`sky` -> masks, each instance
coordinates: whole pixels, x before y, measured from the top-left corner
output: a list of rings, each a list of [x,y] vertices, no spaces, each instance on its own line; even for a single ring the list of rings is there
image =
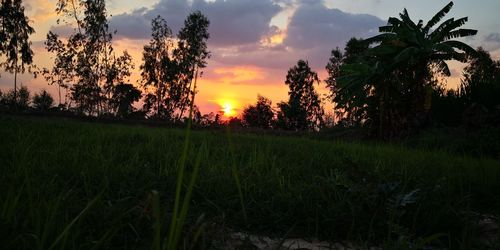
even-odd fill
[[[201,10],[210,20],[208,47],[212,55],[202,77],[199,82],[199,91],[196,102],[202,113],[217,112],[226,109],[231,105],[232,114],[238,114],[246,106],[255,102],[258,94],[268,97],[275,103],[287,99],[288,88],[284,83],[287,70],[295,65],[299,59],[306,59],[322,80],[326,78],[325,66],[332,50],[337,47],[344,48],[345,44],[351,37],[366,38],[377,34],[379,26],[384,25],[389,17],[396,16],[406,7],[414,20],[428,20],[450,1],[443,0],[289,0],[107,0],[107,6],[109,14],[110,29],[117,31],[112,42],[117,52],[126,50],[134,57],[135,69],[130,81],[139,86],[139,68],[142,58],[142,48],[149,41],[151,31],[150,24],[152,18],[161,15],[175,33],[180,29],[186,16],[192,11]],[[454,7],[447,17],[458,17],[469,16],[469,21],[464,27],[479,30],[477,36],[463,40],[474,47],[482,46],[491,53],[494,58],[500,59],[500,19],[497,14],[500,9],[500,0],[456,0]],[[56,0],[23,0],[27,13],[36,32],[32,37],[36,66],[49,68],[54,57],[45,51],[44,42],[48,30],[64,35],[72,31],[66,26],[57,24],[55,9]],[[57,97],[57,87],[48,85],[42,77],[34,78],[29,75],[20,76],[20,83],[35,92],[45,89]],[[447,79],[447,86],[454,89],[459,84],[463,63],[449,62],[452,69],[452,76]],[[13,76],[2,72],[0,80],[0,89],[4,91],[13,87]],[[323,81],[317,88],[322,95],[327,93]],[[325,101],[326,106],[329,110],[332,105]]]

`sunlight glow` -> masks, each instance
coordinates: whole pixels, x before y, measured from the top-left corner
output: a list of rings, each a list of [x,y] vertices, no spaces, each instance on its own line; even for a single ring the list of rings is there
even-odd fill
[[[218,102],[221,107],[221,113],[222,113],[224,117],[228,118],[233,117],[237,115],[236,106],[237,106],[235,101],[234,100],[226,99],[222,99]]]

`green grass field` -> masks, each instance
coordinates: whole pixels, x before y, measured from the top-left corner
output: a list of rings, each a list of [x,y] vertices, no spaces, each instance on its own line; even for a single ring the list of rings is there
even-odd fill
[[[500,215],[500,160],[427,149],[370,143],[320,140],[292,137],[264,136],[217,131],[193,131],[189,140],[185,164],[181,163],[186,130],[135,126],[88,123],[58,119],[0,117],[0,249],[135,249],[168,248],[172,237],[178,234],[180,247],[210,247],[211,239],[220,237],[219,229],[224,228],[275,236],[314,237],[331,241],[363,242],[379,246],[395,246],[399,240],[410,244],[429,240],[425,244],[449,248],[474,248],[478,234],[474,221],[482,214]],[[182,206],[186,192],[191,190],[188,209],[173,210],[176,197]],[[185,223],[181,220],[170,230],[173,214],[187,212]],[[183,169],[182,193],[175,195],[179,169]],[[189,184],[194,172],[197,178],[190,190]]]

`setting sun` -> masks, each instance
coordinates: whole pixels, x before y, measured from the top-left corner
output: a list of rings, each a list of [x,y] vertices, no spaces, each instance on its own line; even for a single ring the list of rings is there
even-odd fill
[[[227,100],[221,100],[220,99],[219,104],[221,107],[221,112],[222,112],[224,117],[228,118],[233,117],[237,115],[236,109],[236,105],[234,100],[229,100],[225,99]]]

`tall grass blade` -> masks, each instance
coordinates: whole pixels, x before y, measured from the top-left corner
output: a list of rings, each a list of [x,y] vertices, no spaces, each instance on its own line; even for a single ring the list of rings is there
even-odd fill
[[[228,145],[231,157],[231,169],[232,175],[235,181],[237,188],[243,215],[244,219],[244,223],[247,224],[248,222],[247,217],[246,208],[244,204],[244,198],[238,173],[238,169],[237,167],[235,154],[231,136],[230,128],[228,125],[226,132],[228,141]]]
[[[98,195],[94,198],[94,199],[90,201],[84,209],[70,222],[56,239],[49,248],[49,250],[54,249],[54,248],[67,234],[73,225],[90,209],[99,199],[102,194],[102,193]]]

